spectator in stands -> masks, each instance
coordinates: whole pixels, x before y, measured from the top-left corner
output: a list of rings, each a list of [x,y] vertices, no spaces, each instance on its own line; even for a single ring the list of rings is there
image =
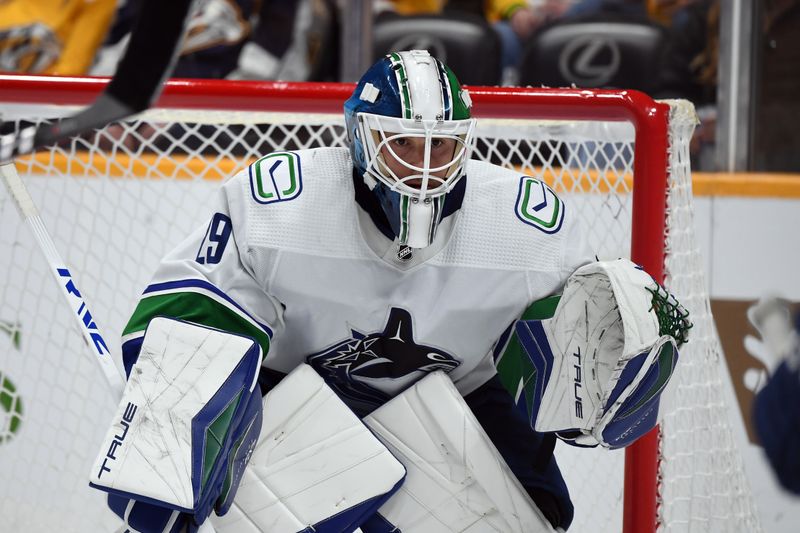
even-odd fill
[[[568,4],[567,0],[544,0],[535,6],[527,0],[393,0],[389,2],[380,2],[376,7],[376,13],[384,12],[384,8],[402,15],[425,14],[434,14],[451,12],[470,13],[483,17],[493,26],[501,40],[501,57],[504,85],[513,84],[516,80],[516,69],[522,53],[523,44],[538,27],[547,20],[560,16]]]
[[[800,101],[797,96],[800,91],[800,30],[800,0],[769,0],[761,3],[761,27],[754,56],[758,71],[752,102],[756,110],[753,128],[753,169],[771,172],[800,172],[800,139],[797,135],[797,118],[800,114]]]
[[[573,3],[563,12],[563,16],[567,18],[572,17],[586,16],[604,14],[614,14],[626,16],[647,16],[647,9],[644,0],[579,0]]]
[[[171,76],[188,78],[275,79],[299,81],[308,79],[312,73],[314,53],[319,53],[319,45],[312,51],[309,44],[320,30],[311,26],[324,18],[322,0],[198,0],[188,24],[187,38]],[[181,150],[194,151],[222,146],[231,147],[236,144],[235,136],[212,132],[208,126],[187,127],[175,124],[170,128],[157,123],[142,122],[128,125],[112,124],[99,133],[96,141],[103,149],[110,150],[117,145],[129,152],[146,152],[165,143],[174,143],[178,138]],[[142,0],[129,0],[121,8],[99,65],[92,72],[96,75],[112,75],[124,48]],[[248,134],[238,130],[240,126],[232,126],[229,131],[244,135],[260,135],[271,129],[265,124],[261,133],[254,126]],[[328,29],[333,25],[329,22],[318,26]]]
[[[715,142],[716,118],[716,100],[718,69],[720,0],[687,0],[681,7],[675,10],[672,14],[659,82],[659,88],[654,95],[659,98],[684,98],[692,101],[697,109],[701,121],[692,140],[691,151],[693,168],[708,169],[713,167],[713,149]]]
[[[646,0],[647,11],[650,17],[655,21],[668,26],[672,23],[674,17],[677,11],[680,11],[688,5],[694,2],[694,0]]]
[[[312,22],[324,12],[324,0],[198,0],[188,26],[188,36],[171,77],[227,79],[274,79],[300,81],[309,79],[313,52],[318,52],[318,47],[312,51],[309,45]],[[142,0],[127,0],[119,9],[116,22],[101,53],[99,64],[91,72],[95,75],[112,75],[126,43]]]
[[[312,66],[316,63],[320,49],[315,40],[322,30],[330,30],[332,21],[330,19],[332,6],[322,0],[261,0],[258,12],[251,37],[244,46],[240,55],[237,69],[228,76],[229,79],[274,79],[288,81],[306,81],[312,76]]]
[[[257,21],[256,0],[197,0],[187,23],[186,36],[171,77],[218,79],[227,78],[237,68],[242,48],[250,37],[253,24]],[[127,0],[120,7],[105,46],[100,55],[98,63],[92,70],[92,75],[112,75],[125,48],[142,2],[138,0]],[[109,149],[115,144],[120,144],[130,151],[138,150],[144,143],[145,149],[160,142],[165,132],[159,124],[143,123],[135,127],[135,133],[118,124],[107,126],[96,142],[105,149]],[[182,139],[187,149],[194,149],[203,144],[203,135],[211,132],[202,126],[197,133],[187,133],[182,126],[176,126],[168,131],[171,137]],[[265,1],[262,5],[272,6],[271,2]]]
[[[197,0],[187,26],[187,35],[177,62],[171,76],[189,78],[224,78],[236,68],[241,49],[250,35],[256,0]],[[111,75],[116,69],[116,65],[125,47],[141,3],[141,0],[127,0],[122,4],[117,13],[115,22],[102,51],[99,63],[91,72],[95,75]]]
[[[698,107],[716,103],[717,72],[719,37],[719,16],[720,6],[718,0],[693,0],[674,13],[669,28],[669,36],[662,70],[660,96],[688,98]]]
[[[63,0],[59,2],[44,0],[0,0],[0,71],[35,74],[82,75],[87,73],[112,21],[118,0]]]

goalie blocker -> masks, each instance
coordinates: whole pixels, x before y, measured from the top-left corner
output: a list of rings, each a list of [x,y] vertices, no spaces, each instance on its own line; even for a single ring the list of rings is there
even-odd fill
[[[138,359],[132,370],[112,425],[107,434],[90,475],[90,486],[109,492],[109,506],[134,531],[176,531],[185,528],[194,529],[205,520],[213,508],[222,515],[230,506],[243,471],[261,428],[261,396],[257,381],[262,355],[260,346],[249,338],[168,318],[156,317],[149,323]]]
[[[640,267],[625,259],[592,263],[580,268],[569,277],[562,294],[535,302],[515,325],[508,345],[497,363],[498,371],[505,386],[514,396],[516,404],[528,415],[532,427],[541,432],[555,432],[564,440],[578,446],[602,446],[614,449],[628,446],[656,425],[660,396],[673,372],[678,359],[678,347],[685,342],[690,325],[687,311],[662,287]]]

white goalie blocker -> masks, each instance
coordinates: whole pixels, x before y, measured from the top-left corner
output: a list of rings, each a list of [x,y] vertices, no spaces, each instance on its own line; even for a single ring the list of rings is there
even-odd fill
[[[440,371],[430,374],[366,417],[364,421],[405,466],[408,473],[405,481],[398,491],[378,510],[378,514],[361,527],[364,533],[480,533],[488,531],[510,533],[542,533],[555,531],[513,474],[447,375]]]
[[[137,362],[133,367],[112,425],[107,434],[90,475],[90,486],[109,492],[109,506],[135,531],[171,531],[191,519],[196,525],[202,523],[214,507],[224,506],[233,498],[241,471],[261,427],[261,397],[257,379],[263,351],[252,339],[170,318],[155,317],[148,325]]]
[[[592,263],[580,268],[569,277],[561,296],[543,300],[532,306],[533,313],[516,324],[515,335],[534,369],[528,380],[518,386],[518,395],[525,389],[529,396],[526,406],[533,426],[539,432],[557,432],[564,440],[580,446],[600,445],[613,449],[627,446],[653,428],[657,422],[660,396],[669,381],[678,359],[678,345],[686,340],[686,334],[691,325],[688,321],[688,312],[640,267],[625,259]]]

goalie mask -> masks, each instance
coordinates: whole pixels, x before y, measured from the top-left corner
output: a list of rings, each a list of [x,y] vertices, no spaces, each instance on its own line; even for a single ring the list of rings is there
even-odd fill
[[[345,120],[352,159],[355,169],[375,196],[388,219],[390,227],[399,243],[414,248],[423,248],[433,243],[448,194],[463,177],[466,162],[470,154],[475,120],[470,118],[470,98],[449,68],[422,49],[389,54],[370,68],[360,80],[353,94],[345,103]]]

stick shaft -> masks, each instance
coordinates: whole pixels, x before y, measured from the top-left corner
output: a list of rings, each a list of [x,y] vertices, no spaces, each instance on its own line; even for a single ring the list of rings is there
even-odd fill
[[[23,218],[30,228],[39,247],[46,259],[51,273],[58,284],[65,302],[69,307],[93,358],[99,365],[116,398],[121,397],[125,384],[125,380],[114,363],[110,352],[93,316],[89,310],[68,269],[45,226],[28,191],[12,163],[0,166],[0,172],[8,190]]]

